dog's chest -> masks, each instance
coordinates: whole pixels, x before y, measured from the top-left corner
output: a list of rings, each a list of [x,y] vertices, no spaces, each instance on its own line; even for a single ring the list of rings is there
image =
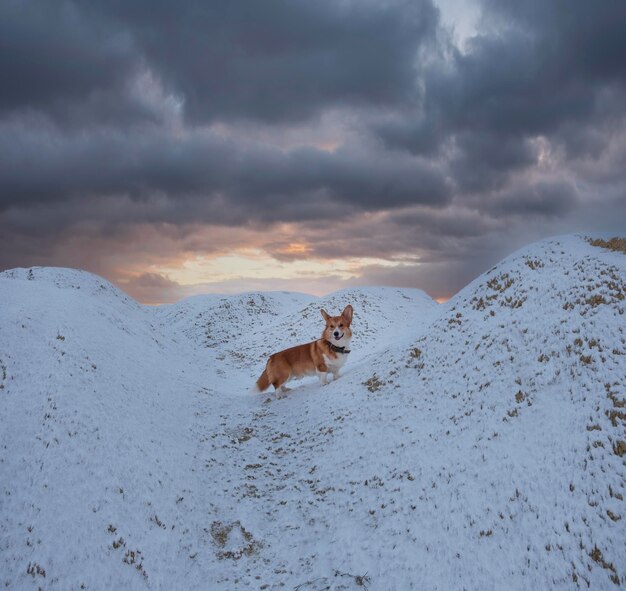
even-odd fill
[[[337,353],[335,358],[325,355],[324,356],[325,362],[328,367],[334,369],[338,369],[342,367],[345,363],[347,359],[348,355],[347,354]]]

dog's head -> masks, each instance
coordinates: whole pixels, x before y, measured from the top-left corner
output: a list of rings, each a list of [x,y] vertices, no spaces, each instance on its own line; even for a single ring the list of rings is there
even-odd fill
[[[353,309],[351,305],[347,305],[339,316],[330,316],[323,308],[320,312],[326,323],[326,326],[323,333],[323,338],[332,343],[338,346],[344,346],[348,343],[352,336],[352,332],[350,326],[352,321]]]

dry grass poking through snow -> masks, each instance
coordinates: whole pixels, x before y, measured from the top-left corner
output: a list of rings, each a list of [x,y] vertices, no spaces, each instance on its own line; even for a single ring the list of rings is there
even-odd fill
[[[620,237],[614,237],[607,241],[600,239],[588,239],[588,242],[593,246],[604,248],[614,251],[619,252],[626,253],[626,238]]]

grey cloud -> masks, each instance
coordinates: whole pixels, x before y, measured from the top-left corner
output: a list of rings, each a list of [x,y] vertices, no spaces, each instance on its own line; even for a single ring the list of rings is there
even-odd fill
[[[450,160],[450,164],[454,179],[461,190],[471,192],[486,191],[498,188],[507,182],[512,172],[529,167],[536,163],[538,154],[535,146],[528,139],[516,139],[501,136],[487,132],[463,132],[456,137],[454,154]]]
[[[618,56],[626,54],[626,43],[623,33],[626,23],[626,5],[610,0],[597,6],[581,0],[570,2],[559,0],[544,2],[539,0],[521,3],[511,1],[497,2],[485,0],[483,7],[486,20],[495,24],[473,39],[466,54],[455,50],[451,70],[440,71],[432,70],[428,82],[431,109],[442,110],[452,119],[455,128],[489,130],[493,133],[520,135],[552,133],[564,122],[603,114],[594,112],[599,94],[604,87],[626,82],[626,67]]]
[[[500,227],[499,223],[485,216],[482,212],[452,205],[451,207],[439,210],[412,210],[395,213],[390,215],[390,220],[401,227],[410,227],[419,232],[439,235],[451,238],[465,238],[481,236]]]
[[[274,122],[308,117],[331,105],[387,105],[407,101],[415,92],[414,79],[420,46],[433,38],[438,22],[438,12],[429,0],[401,0],[382,3],[326,0],[315,2],[281,0],[207,3],[199,0],[182,4],[146,1],[128,3],[124,1],[101,2],[98,9],[105,18],[110,18],[131,32],[146,59],[159,73],[167,87],[184,97],[186,116],[192,121],[209,121],[219,118],[248,118]]]
[[[363,215],[329,224],[323,224],[313,227],[307,223],[299,232],[299,239],[310,247],[306,253],[289,251],[288,245],[293,239],[289,237],[279,240],[268,241],[263,248],[278,259],[286,261],[314,257],[329,259],[348,257],[382,258],[396,262],[421,261],[436,262],[463,258],[474,252],[485,235],[502,229],[505,225],[497,219],[487,218],[480,213],[451,204],[443,209],[418,207],[406,208],[376,216]]]
[[[98,205],[117,197],[117,207],[111,207],[111,215],[125,220],[186,222],[198,219],[233,224],[256,218],[271,221],[335,217],[353,210],[373,210],[417,203],[443,205],[449,200],[449,188],[441,172],[436,166],[411,157],[392,158],[385,154],[367,151],[361,152],[340,151],[333,154],[314,148],[298,149],[286,152],[260,145],[247,146],[204,132],[174,137],[160,130],[129,134],[93,131],[91,135],[29,132],[15,135],[13,126],[0,127],[3,159],[0,163],[0,211],[42,204],[79,202],[79,207],[66,208],[69,215],[105,212]]]
[[[3,82],[0,94],[0,115],[18,112],[41,112],[63,125],[96,122],[130,124],[139,120],[155,120],[158,115],[132,92],[131,82],[141,70],[141,61],[131,37],[122,30],[113,28],[92,18],[85,10],[87,5],[70,1],[9,0],[0,4],[0,72]]]
[[[572,210],[578,199],[576,188],[570,182],[548,181],[544,181],[513,188],[497,195],[487,208],[496,216],[504,216],[513,215],[551,217],[561,216]]]
[[[67,123],[76,118],[86,122],[89,114],[96,121],[127,123],[144,115],[151,119],[157,115],[129,93],[129,85],[143,70],[153,72],[168,92],[184,102],[184,117],[192,123],[242,119],[282,122],[311,117],[332,106],[391,105],[408,101],[415,93],[414,81],[420,50],[434,40],[438,24],[438,12],[430,0],[360,1],[337,2],[326,0],[315,2],[278,0],[231,2],[102,1],[44,0],[7,1],[0,4],[0,73],[8,81],[0,95],[0,110],[38,109]]]
[[[623,33],[626,22],[626,6],[618,0],[609,0],[595,5],[581,0],[554,0],[547,2],[536,0],[520,3],[510,0],[483,0],[486,12],[501,29],[507,31],[514,27],[533,34],[543,44],[540,48],[547,51],[547,61],[553,73],[559,72],[562,77],[579,76],[597,81],[608,81],[618,79],[626,83],[626,68],[622,57],[626,51],[626,40]]]
[[[379,121],[374,121],[371,127],[372,131],[381,139],[388,148],[404,150],[417,155],[433,155],[438,151],[446,136],[443,124],[435,113],[408,115],[402,112],[393,116],[388,116]]]
[[[622,126],[626,99],[626,67],[621,57],[626,53],[626,4],[614,0],[596,5],[580,0],[569,2],[562,0],[521,2],[484,0],[483,5],[483,26],[479,34],[472,38],[464,52],[450,45],[433,65],[425,70],[421,80],[424,89],[423,98],[411,114],[401,113],[382,123],[374,122],[370,127],[389,147],[419,153],[430,153],[447,144],[454,147],[451,160],[451,172],[461,191],[486,191],[506,185],[514,172],[535,167],[536,158],[528,139],[541,135],[564,148],[566,157],[577,156],[582,152],[601,151],[612,126]]]

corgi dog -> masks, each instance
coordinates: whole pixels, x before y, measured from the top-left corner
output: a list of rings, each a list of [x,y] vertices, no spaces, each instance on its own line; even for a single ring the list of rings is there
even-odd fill
[[[350,351],[349,347],[352,336],[351,325],[353,314],[353,309],[351,305],[347,305],[340,316],[331,316],[322,308],[321,314],[326,324],[320,339],[309,343],[292,347],[271,355],[268,360],[265,369],[256,383],[257,390],[261,392],[273,385],[275,390],[289,391],[285,384],[289,379],[317,374],[321,385],[327,385],[328,372],[333,374],[333,381],[339,378],[339,371],[344,364]]]

